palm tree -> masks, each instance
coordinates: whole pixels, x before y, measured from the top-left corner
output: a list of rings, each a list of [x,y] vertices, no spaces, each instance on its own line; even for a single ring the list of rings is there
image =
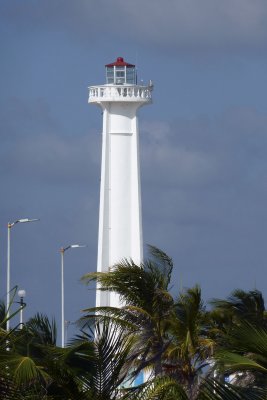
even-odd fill
[[[240,289],[235,289],[232,293],[226,300],[214,299],[211,303],[213,308],[212,311],[211,316],[215,325],[221,331],[225,333],[229,332],[234,326],[238,325],[245,320],[251,324],[263,327],[267,327],[267,316],[264,303],[264,300],[261,292],[257,290],[253,290],[247,292]]]
[[[176,301],[172,297],[169,287],[173,265],[172,260],[162,251],[150,245],[150,250],[152,257],[139,266],[135,265],[132,260],[125,260],[114,266],[108,273],[95,273],[86,275],[83,279],[87,281],[96,280],[101,286],[101,290],[109,290],[118,293],[124,306],[120,310],[108,307],[86,310],[94,315],[94,311],[105,318],[109,317],[118,324],[127,327],[129,333],[134,336],[134,346],[130,359],[135,361],[135,375],[144,369],[148,369],[152,372],[151,376],[167,376],[171,377],[184,386],[191,397],[198,386],[198,379],[203,368],[207,366],[207,359],[212,353],[213,341],[207,337],[206,321],[207,317],[201,297],[201,289],[197,286],[181,293]]]
[[[80,377],[83,383],[83,388],[89,399],[100,400],[122,398],[128,391],[127,387],[124,389],[127,379],[129,363],[125,363],[132,347],[132,338],[125,335],[123,330],[118,326],[114,326],[110,321],[106,320],[100,323],[96,323],[94,331],[90,336],[84,328],[82,334],[76,337],[71,346],[70,351],[73,345],[79,347],[79,356],[88,361],[87,365],[83,370]],[[91,344],[91,350],[89,354],[83,347],[89,343]]]
[[[100,290],[112,291],[119,294],[121,301],[124,306],[120,309],[109,307],[91,308],[84,311],[88,313],[83,319],[93,318],[104,319],[109,318],[115,323],[126,329],[127,334],[130,334],[134,339],[134,345],[129,356],[129,363],[135,362],[135,368],[132,372],[132,377],[136,376],[143,370],[149,370],[152,375],[158,376],[163,374],[163,369],[162,364],[163,356],[171,342],[171,338],[168,333],[168,329],[174,315],[174,302],[172,297],[169,292],[169,286],[173,264],[171,259],[163,252],[154,247],[150,246],[152,258],[146,261],[140,265],[136,265],[132,260],[124,260],[115,266],[107,273],[89,273],[82,279],[88,283],[95,280],[101,285]]]
[[[100,286],[100,290],[117,292],[123,305],[120,309],[109,307],[90,308],[85,310],[86,314],[81,322],[95,319],[103,323],[108,320],[116,326],[124,329],[125,333],[132,341],[132,347],[125,361],[127,365],[134,368],[127,375],[135,378],[141,371],[151,372],[143,385],[129,389],[125,398],[141,399],[145,400],[156,399],[170,400],[175,399],[192,399],[211,400],[244,399],[261,398],[262,394],[258,394],[256,390],[247,394],[248,388],[236,388],[232,385],[214,379],[209,373],[211,369],[209,365],[216,343],[218,327],[210,322],[210,313],[205,310],[201,297],[201,292],[199,286],[183,291],[175,301],[170,292],[170,282],[173,265],[172,260],[162,251],[150,245],[151,257],[140,265],[136,265],[132,260],[124,260],[112,267],[105,273],[90,273],[82,278],[86,283],[96,281]]]
[[[55,342],[56,332],[55,322],[48,319],[45,315],[38,314],[27,322],[22,329],[14,330],[9,333],[8,340],[8,352],[6,340],[2,340],[0,350],[0,394],[1,400],[38,400],[60,399],[77,400],[104,400],[117,398],[122,390],[121,386],[128,372],[125,361],[132,346],[131,339],[126,337],[121,329],[114,327],[107,321],[95,327],[97,332],[96,336],[85,327],[81,333],[72,341],[71,345],[64,349],[57,347]],[[123,396],[128,392],[125,388]]]
[[[56,324],[44,315],[39,314],[27,321],[22,330],[15,328],[8,333],[3,329],[5,316],[0,327],[0,400],[61,400],[103,400],[119,398],[125,400],[245,400],[266,399],[267,344],[267,332],[265,328],[265,313],[263,300],[259,292],[239,292],[224,304],[221,300],[211,313],[207,312],[202,301],[200,288],[196,286],[181,292],[176,300],[170,294],[170,281],[173,264],[171,259],[163,252],[151,246],[151,258],[138,267],[131,261],[124,260],[108,272],[103,274],[94,273],[86,276],[85,281],[97,280],[102,284],[101,290],[113,290],[119,294],[124,305],[121,309],[107,307],[88,309],[87,314],[81,321],[82,327],[81,333],[64,349],[56,347]],[[228,373],[242,371],[237,386],[211,377],[210,359],[216,360],[216,368]],[[148,371],[146,382],[136,387],[127,387],[127,380],[132,380],[143,370]],[[248,322],[243,324],[241,311],[247,313]],[[95,322],[95,328],[90,322]]]
[[[36,315],[28,320],[24,326],[25,330],[31,335],[35,342],[46,345],[56,346],[57,333],[57,329],[56,324],[53,318],[50,323],[49,319],[45,314],[37,313]]]
[[[216,299],[211,302],[213,308],[210,314],[211,320],[211,328],[210,333],[216,343],[215,354],[217,375],[225,376],[230,375],[232,382],[239,386],[251,386],[264,388],[267,384],[261,382],[265,365],[263,361],[264,357],[264,348],[258,348],[259,341],[263,344],[266,337],[267,322],[263,296],[260,291],[254,290],[247,292],[237,288],[226,300]]]
[[[175,313],[175,317],[170,328],[172,339],[171,343],[166,353],[165,362],[164,366],[168,376],[172,376],[184,386],[190,398],[196,398],[198,391],[201,377],[207,373],[203,374],[204,369],[206,370],[209,365],[208,361],[212,355],[214,344],[213,340],[208,336],[208,314],[205,309],[201,296],[201,290],[199,286],[195,286],[180,293],[174,305]]]
[[[73,368],[62,361],[65,349],[57,348],[54,341],[55,325],[49,321],[47,317],[37,313],[36,317],[31,318],[29,322],[24,325],[23,329],[14,329],[9,332],[1,331],[0,362],[0,386],[1,400],[18,399],[67,399],[85,398],[81,390],[81,385],[76,379],[76,372]]]
[[[206,335],[206,314],[202,303],[200,288],[197,286],[184,292],[174,301],[169,288],[173,264],[171,258],[157,248],[150,246],[151,258],[140,265],[136,265],[132,260],[124,260],[112,268],[106,273],[95,273],[87,274],[83,279],[88,283],[95,280],[100,284],[101,290],[108,290],[118,293],[124,306],[120,309],[110,307],[92,308],[85,310],[88,314],[82,319],[95,318],[103,320],[109,318],[116,324],[124,328],[126,332],[133,338],[134,345],[128,358],[128,362],[134,363],[134,368],[131,372],[133,379],[142,371],[150,371],[150,377],[163,378],[170,377],[172,383],[167,383],[174,389],[185,396],[187,392],[191,399],[197,394],[198,380],[202,370],[207,364],[207,357],[211,354],[213,342]]]
[[[267,329],[267,316],[264,303],[264,300],[261,292],[257,290],[253,290],[247,292],[236,288],[226,300],[222,299],[215,299],[211,301],[212,309],[210,312],[210,321],[211,325],[210,334],[213,338],[218,348],[231,349],[231,342],[229,338],[232,332],[235,332],[237,328],[245,323],[260,328]]]
[[[261,388],[265,396],[267,395],[267,329],[262,327],[256,326],[245,320],[241,323],[233,327],[226,337],[227,343],[227,347],[220,346],[215,353],[215,358],[217,362],[217,368],[224,373],[229,374],[234,382],[240,386],[252,386],[255,388]]]

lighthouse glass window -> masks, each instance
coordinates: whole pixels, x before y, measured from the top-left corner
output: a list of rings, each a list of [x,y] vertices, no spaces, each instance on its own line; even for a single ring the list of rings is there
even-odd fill
[[[107,84],[114,84],[114,69],[113,67],[109,68],[111,67],[107,67],[106,70],[106,80]]]
[[[115,76],[116,76],[115,80],[116,78],[116,84],[124,84],[125,82],[125,67],[116,67]]]
[[[111,66],[113,67],[106,67],[106,83],[109,84],[114,84],[114,83],[119,85],[124,84],[136,84],[136,72],[135,67],[115,66]]]
[[[136,84],[136,71],[134,67],[129,67],[127,68],[126,69],[126,82],[129,84]]]

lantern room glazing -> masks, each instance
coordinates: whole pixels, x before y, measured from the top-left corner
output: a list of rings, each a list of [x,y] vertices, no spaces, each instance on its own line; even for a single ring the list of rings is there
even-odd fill
[[[136,85],[137,81],[136,70],[135,65],[125,62],[123,58],[122,57],[118,57],[116,61],[114,63],[108,64],[104,67],[106,67],[106,84],[115,85]]]

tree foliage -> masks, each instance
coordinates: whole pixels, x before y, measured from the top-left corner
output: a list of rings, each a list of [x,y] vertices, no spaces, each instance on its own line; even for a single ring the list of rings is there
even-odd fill
[[[111,400],[119,398],[125,400],[256,400],[267,399],[267,321],[263,295],[258,291],[235,290],[227,299],[214,299],[208,311],[203,301],[199,285],[181,291],[174,295],[171,286],[173,263],[169,256],[155,247],[149,245],[150,257],[140,265],[126,259],[115,265],[108,272],[87,274],[82,280],[87,284],[97,281],[99,290],[117,292],[121,301],[121,308],[108,307],[90,308],[84,309],[84,315],[78,322],[79,332],[66,348],[59,348],[56,343],[57,330],[55,322],[39,312],[22,326],[16,326],[6,331],[7,315],[5,305],[0,302],[0,400]],[[141,384],[136,384],[141,376],[146,377]],[[11,321],[20,308],[10,316]]]

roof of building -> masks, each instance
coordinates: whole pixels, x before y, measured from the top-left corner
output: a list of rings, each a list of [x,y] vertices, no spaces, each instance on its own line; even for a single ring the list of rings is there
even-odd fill
[[[135,65],[128,63],[124,61],[123,57],[118,57],[116,61],[112,63],[104,65],[107,67],[120,66],[132,67],[135,67]]]

